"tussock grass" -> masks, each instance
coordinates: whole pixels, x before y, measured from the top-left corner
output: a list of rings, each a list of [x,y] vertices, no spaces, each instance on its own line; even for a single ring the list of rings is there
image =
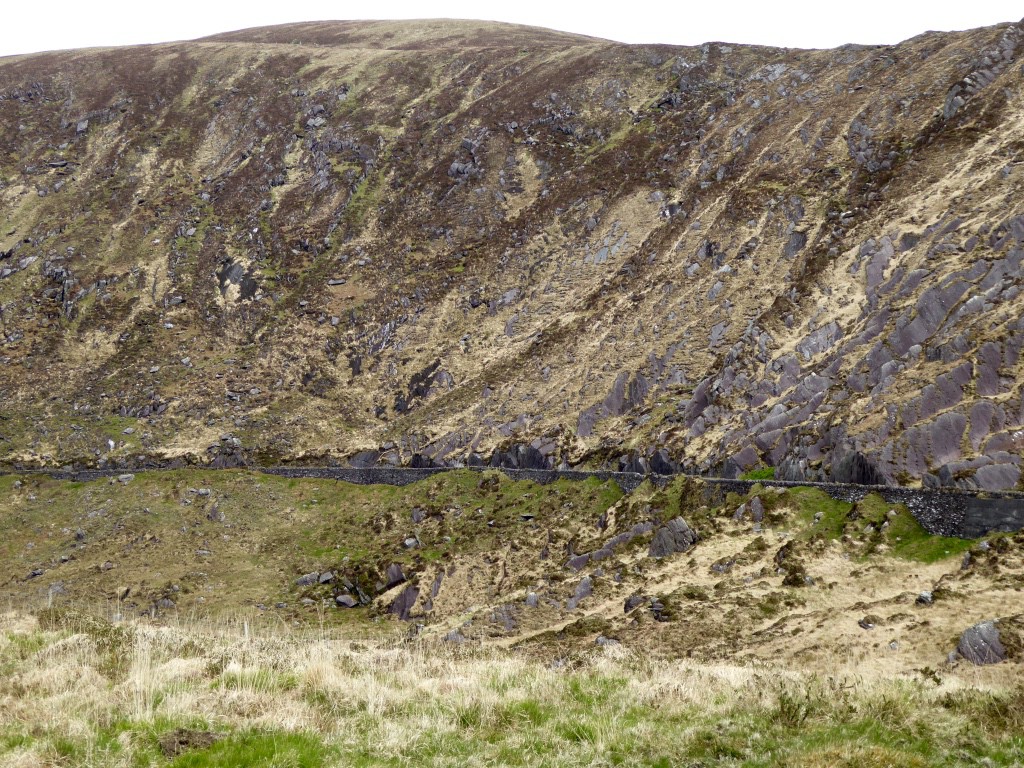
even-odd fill
[[[783,669],[659,661],[612,645],[552,666],[495,650],[411,640],[369,644],[333,633],[250,632],[233,625],[153,626],[129,623],[113,624],[86,616],[49,611],[33,616],[13,612],[0,616],[0,765],[181,766],[388,766],[509,765],[516,766],[679,765],[808,766],[960,765],[985,758],[995,766],[1024,761],[1021,714],[1022,690],[978,690],[950,676],[891,681],[815,676]]]

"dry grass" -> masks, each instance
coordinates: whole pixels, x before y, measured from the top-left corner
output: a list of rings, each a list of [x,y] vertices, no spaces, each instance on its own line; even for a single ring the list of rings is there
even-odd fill
[[[773,765],[961,765],[969,757],[1009,765],[1024,758],[1019,709],[1022,691],[980,691],[956,677],[889,681],[822,677],[786,669],[656,662],[613,645],[548,666],[497,651],[414,641],[366,644],[323,632],[255,634],[245,625],[159,627],[110,623],[83,615],[50,610],[33,617],[13,612],[0,617],[0,765],[560,765]],[[165,751],[169,733],[202,746],[171,757]],[[194,740],[207,731],[219,739],[211,744]]]

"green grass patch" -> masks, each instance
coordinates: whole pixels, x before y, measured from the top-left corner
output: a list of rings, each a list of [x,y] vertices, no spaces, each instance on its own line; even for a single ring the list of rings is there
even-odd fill
[[[763,467],[746,472],[740,475],[740,479],[749,481],[770,480],[774,479],[775,471],[773,467]]]
[[[338,752],[317,736],[307,733],[264,732],[250,731],[233,734],[204,750],[186,753],[176,758],[171,764],[175,768],[320,768],[333,762]]]
[[[872,542],[874,550],[879,543],[887,545],[891,554],[904,559],[928,563],[960,555],[969,550],[975,543],[971,540],[929,534],[903,505],[892,505],[876,494],[870,494],[857,504],[856,510],[860,516],[859,523],[873,525],[879,534]]]
[[[820,489],[807,487],[796,487],[787,490],[783,497],[796,509],[796,519],[802,530],[801,536],[806,539],[821,538],[827,540],[837,540],[843,535],[848,516],[853,507],[850,503],[834,499]],[[820,519],[815,519],[820,512]]]
[[[974,542],[970,540],[932,535],[926,532],[904,505],[895,505],[885,501],[880,495],[871,493],[855,504],[833,499],[817,488],[798,487],[789,489],[782,498],[796,509],[796,519],[801,529],[799,537],[808,540],[816,539],[837,540],[844,536],[864,541],[867,546],[861,554],[865,556],[876,552],[881,545],[888,547],[888,553],[899,558],[928,563],[963,554],[970,549]]]

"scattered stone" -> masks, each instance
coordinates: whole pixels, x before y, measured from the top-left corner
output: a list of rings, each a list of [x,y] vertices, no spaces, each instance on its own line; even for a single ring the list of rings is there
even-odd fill
[[[914,604],[923,605],[932,605],[934,600],[932,591],[922,591],[917,597]]]
[[[645,603],[650,599],[642,595],[637,594],[629,597],[625,600],[624,607],[624,613],[628,614],[629,613]]]
[[[353,608],[358,605],[358,601],[350,595],[346,594],[339,594],[334,599],[337,606],[344,608]]]
[[[314,585],[318,582],[319,574],[318,572],[310,572],[296,579],[295,584],[300,587],[306,587]]]

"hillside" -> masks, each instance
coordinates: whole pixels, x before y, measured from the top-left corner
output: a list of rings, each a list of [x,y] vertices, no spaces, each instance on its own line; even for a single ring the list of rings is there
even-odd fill
[[[0,477],[0,513],[5,521],[0,596],[5,605],[36,612],[44,606],[111,617],[223,621],[245,615],[254,628],[327,626],[373,640],[407,636],[452,647],[502,649],[548,662],[610,644],[657,659],[753,665],[831,674],[842,664],[886,679],[944,665],[967,626],[1020,613],[1020,590],[1024,574],[1024,534],[993,533],[978,541],[928,536],[907,509],[871,495],[854,504],[833,500],[818,489],[753,487],[747,495],[725,494],[698,479],[679,477],[660,490],[648,482],[627,495],[613,482],[560,480],[544,486],[509,479],[500,472],[449,471],[404,487],[357,485],[313,478],[291,479],[251,472],[184,469],[78,483],[38,476]],[[1008,683],[1019,679],[1020,663],[1008,663],[991,672]],[[1009,629],[1001,634],[1012,662],[1022,654]],[[987,675],[964,661],[956,666],[964,674]]]
[[[0,463],[24,465],[283,462],[579,464],[734,473],[765,467],[790,480],[834,477],[998,489],[1019,487],[1022,442],[1021,347],[1024,343],[1022,164],[1024,24],[920,36],[896,46],[803,51],[714,43],[695,48],[627,45],[507,24],[432,22],[326,22],[242,31],[184,43],[0,58]]]
[[[1022,745],[1024,534],[993,534],[978,542],[927,536],[905,507],[869,495],[856,504],[834,501],[817,489],[753,487],[746,496],[723,495],[703,480],[679,476],[661,490],[648,482],[626,495],[612,482],[558,480],[546,486],[511,480],[499,471],[450,470],[404,487],[362,486],[314,478],[290,479],[243,470],[182,469],[82,482],[58,481],[41,474],[1,477],[0,601],[0,764],[13,766],[434,765],[679,765],[914,766],[1019,765]]]

